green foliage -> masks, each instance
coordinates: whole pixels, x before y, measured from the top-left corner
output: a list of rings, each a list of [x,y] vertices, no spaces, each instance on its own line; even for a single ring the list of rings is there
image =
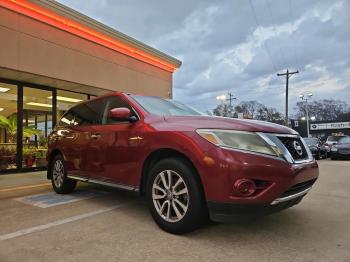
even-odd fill
[[[17,114],[13,114],[7,118],[4,116],[0,115],[0,126],[1,128],[5,128],[7,130],[9,139],[9,142],[15,142],[15,140],[17,133]],[[23,137],[28,137],[28,138],[34,135],[40,135],[41,133],[41,131],[34,128],[35,127],[29,126],[23,126]]]

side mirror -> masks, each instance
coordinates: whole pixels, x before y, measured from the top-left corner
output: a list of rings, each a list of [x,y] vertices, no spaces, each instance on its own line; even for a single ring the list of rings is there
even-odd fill
[[[132,114],[130,110],[130,109],[123,107],[119,107],[121,108],[115,108],[111,109],[109,113],[109,117],[112,119],[120,121],[127,121],[134,122],[137,120]]]

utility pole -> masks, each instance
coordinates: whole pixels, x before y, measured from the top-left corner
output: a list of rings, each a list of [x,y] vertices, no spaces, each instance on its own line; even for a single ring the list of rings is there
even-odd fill
[[[226,99],[229,101],[230,108],[232,105],[232,100],[235,100],[236,98],[233,94],[229,92],[229,94],[228,92],[229,98]]]
[[[288,92],[289,78],[291,75],[299,73],[299,71],[298,70],[293,72],[289,72],[288,68],[286,72],[287,73],[277,73],[277,76],[286,76],[286,88],[285,105],[285,125],[288,126],[288,121],[289,123],[288,118]]]
[[[221,95],[216,97],[217,100],[225,101],[229,101],[230,108],[232,105],[232,100],[238,99],[234,96],[235,95],[229,92],[228,94],[228,98],[227,99],[226,95]]]

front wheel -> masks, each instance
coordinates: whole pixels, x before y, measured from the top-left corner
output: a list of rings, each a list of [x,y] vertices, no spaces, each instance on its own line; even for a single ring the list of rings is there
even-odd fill
[[[183,234],[194,230],[201,226],[205,219],[207,212],[202,187],[195,171],[187,162],[181,159],[172,158],[162,160],[155,165],[151,170],[148,177],[146,192],[147,196],[147,201],[153,218],[160,228],[170,233],[177,234]]]
[[[50,171],[51,173],[51,180],[53,188],[57,194],[67,194],[73,192],[76,186],[77,181],[67,178],[67,172],[62,155],[56,155],[51,163]]]

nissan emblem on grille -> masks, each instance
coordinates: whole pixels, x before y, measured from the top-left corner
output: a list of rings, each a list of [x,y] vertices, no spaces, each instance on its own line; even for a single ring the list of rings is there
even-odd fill
[[[293,145],[295,150],[298,154],[299,155],[301,156],[303,153],[302,147],[301,146],[299,142],[297,141],[293,141]]]

